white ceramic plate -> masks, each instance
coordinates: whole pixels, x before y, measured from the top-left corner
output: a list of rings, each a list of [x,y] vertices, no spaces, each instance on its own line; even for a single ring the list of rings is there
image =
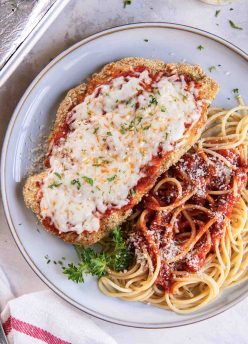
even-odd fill
[[[47,264],[44,256],[48,255],[53,260],[58,260],[64,255],[68,261],[77,260],[73,247],[47,233],[38,225],[35,217],[24,205],[22,194],[23,183],[30,169],[31,161],[35,153],[31,151],[42,141],[42,135],[48,133],[58,105],[67,90],[79,84],[91,74],[107,63],[128,56],[140,56],[148,58],[158,58],[170,62],[187,62],[193,64],[200,64],[208,73],[208,68],[214,65],[217,69],[210,74],[220,83],[221,89],[215,103],[222,106],[233,106],[235,101],[232,89],[237,88],[245,95],[248,88],[248,60],[247,55],[236,47],[218,37],[202,31],[181,25],[162,23],[144,23],[134,25],[124,26],[108,30],[87,38],[62,53],[47,66],[36,78],[27,90],[15,110],[6,135],[2,156],[2,187],[3,199],[6,215],[13,235],[20,250],[30,265],[37,274],[48,286],[69,303],[90,314],[108,321],[129,326],[149,328],[157,328],[177,326],[193,323],[210,317],[219,313],[233,305],[248,294],[248,282],[226,291],[218,299],[202,310],[190,315],[179,315],[139,303],[132,303],[107,297],[99,292],[94,278],[88,277],[84,285],[78,285],[66,279],[58,265]],[[205,48],[201,51],[196,48],[200,45]]]

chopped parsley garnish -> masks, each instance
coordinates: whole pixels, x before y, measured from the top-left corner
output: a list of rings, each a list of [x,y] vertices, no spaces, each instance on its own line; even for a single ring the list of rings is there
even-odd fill
[[[164,136],[167,141],[169,134],[167,131]]]
[[[186,95],[183,95],[183,102],[185,103],[187,100],[188,99]]]
[[[132,1],[133,0],[123,0],[123,6],[125,9],[127,5],[131,5]]]
[[[129,193],[133,199],[134,195],[135,197],[136,191],[134,189],[130,189]]]
[[[61,175],[57,172],[54,172],[55,175],[60,179],[62,179]]]
[[[109,250],[106,252],[102,252],[98,253],[92,248],[85,248],[81,246],[76,245],[74,246],[78,255],[79,259],[79,263],[77,265],[73,263],[68,264],[68,266],[63,268],[63,273],[67,275],[68,279],[73,281],[77,283],[84,283],[84,274],[89,274],[94,275],[100,278],[106,274],[108,268],[109,268],[117,272],[123,271],[129,267],[131,263],[133,258],[133,254],[128,248],[124,239],[123,238],[121,229],[117,226],[113,231],[111,235],[111,240]]]
[[[109,130],[106,134],[108,135],[106,136],[112,136],[112,134]]]
[[[148,39],[144,39],[144,42],[148,42]]]
[[[215,71],[216,69],[216,67],[215,66],[211,66],[208,68],[209,72]]]
[[[220,15],[221,10],[216,10],[215,15],[215,17],[218,17],[219,13]]]
[[[237,88],[235,88],[231,91],[235,94],[238,94],[239,93],[239,89]]]
[[[90,184],[92,187],[94,183],[92,178],[86,177],[88,176],[83,176],[82,178],[89,184]]]
[[[166,112],[166,110],[165,106],[161,106],[160,110],[162,111],[160,112]]]
[[[94,129],[93,134],[96,134],[98,132],[99,128],[100,127],[98,127]]]
[[[154,105],[158,105],[158,102],[156,98],[152,95],[150,95],[151,101],[150,99],[149,106]]]
[[[46,259],[46,263],[48,264],[52,261],[51,260],[47,254],[44,258]]]
[[[48,186],[51,190],[52,189],[56,187],[60,187],[58,186],[62,185],[62,183],[58,183],[54,182]]]
[[[118,176],[117,175],[113,175],[112,177],[106,179],[110,182],[112,182],[114,180],[116,180],[114,179]]]
[[[120,129],[121,134],[125,134],[127,130],[128,129],[126,129],[124,124],[121,125],[121,131]]]
[[[231,20],[229,20],[229,22],[230,26],[234,29],[242,30],[244,29],[238,26]]]
[[[126,132],[126,131],[130,130],[137,129],[138,124],[139,125],[143,118],[142,116],[136,116],[128,125],[127,123],[121,124],[121,128],[120,130],[121,134],[125,134]]]
[[[130,123],[129,127],[127,128],[130,130],[137,126],[141,122],[143,117],[141,116],[136,116]]]
[[[81,181],[80,183],[79,179],[73,179],[71,182],[72,185],[76,185],[78,190],[81,188]]]
[[[201,51],[202,50],[205,48],[201,45],[200,45],[196,48]]]

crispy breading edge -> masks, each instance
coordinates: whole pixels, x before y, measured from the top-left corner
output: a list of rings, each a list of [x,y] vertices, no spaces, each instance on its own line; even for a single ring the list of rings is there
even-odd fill
[[[49,137],[50,142],[65,120],[68,113],[72,108],[78,104],[78,100],[83,97],[87,93],[91,93],[96,86],[103,83],[108,79],[119,72],[129,71],[138,66],[143,65],[153,72],[157,72],[167,70],[176,70],[179,75],[181,74],[190,76],[196,81],[200,81],[202,85],[199,96],[208,100],[212,100],[218,91],[219,87],[216,82],[204,74],[200,66],[195,66],[184,64],[166,64],[160,60],[151,60],[135,57],[130,57],[107,65],[98,73],[93,74],[87,84],[82,84],[70,90],[60,105],[57,112],[54,126]],[[102,216],[100,229],[96,232],[78,234],[75,232],[60,233],[47,228],[46,229],[67,242],[79,244],[87,246],[100,240],[105,235],[115,226],[121,223],[131,214],[132,210],[130,209],[126,211],[119,209],[112,213],[106,217]],[[142,194],[135,194],[136,203],[138,203],[145,193],[149,191],[155,183],[158,177],[172,165],[177,162],[184,153],[188,151],[193,144],[197,141],[200,136],[204,126],[206,119],[207,106],[205,106],[200,119],[193,128],[189,131],[184,139],[180,149],[170,155],[161,167],[158,174],[154,175],[153,182],[148,189],[143,190]],[[39,203],[37,198],[38,190],[37,182],[41,182],[47,172],[45,171],[39,174],[29,177],[26,182],[23,191],[24,199],[26,204],[37,216],[41,222]]]

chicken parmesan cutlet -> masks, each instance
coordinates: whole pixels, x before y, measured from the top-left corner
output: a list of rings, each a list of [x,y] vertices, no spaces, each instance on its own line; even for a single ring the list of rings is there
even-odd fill
[[[183,64],[167,64],[163,61],[138,58],[126,58],[106,65],[99,73],[93,75],[88,82],[69,91],[59,107],[53,129],[49,137],[49,150],[46,157],[44,171],[37,175],[30,176],[26,181],[23,192],[26,205],[35,213],[46,230],[68,242],[86,246],[97,242],[117,225],[121,224],[131,213],[133,208],[154,185],[158,177],[177,161],[197,141],[204,127],[208,107],[218,90],[217,83],[204,74],[201,67]]]

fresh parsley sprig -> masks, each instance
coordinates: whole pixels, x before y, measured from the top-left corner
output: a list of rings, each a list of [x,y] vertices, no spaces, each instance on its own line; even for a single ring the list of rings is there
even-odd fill
[[[113,270],[119,272],[124,270],[128,268],[132,262],[133,258],[133,252],[128,248],[124,239],[123,240],[122,232],[119,227],[117,227],[113,230],[112,234],[113,246],[113,250],[109,257],[111,257],[109,267]]]
[[[132,253],[127,246],[125,241],[122,235],[122,231],[118,226],[112,231],[111,239],[110,248],[108,252],[98,252],[92,248],[86,248],[76,245],[75,244],[75,248],[79,258],[79,262],[77,265],[73,263],[69,263],[68,266],[63,268],[63,273],[67,275],[68,279],[73,281],[77,283],[84,283],[84,275],[90,274],[98,277],[99,278],[103,276],[107,273],[108,268],[118,272],[128,268],[132,261],[133,257]]]
[[[77,178],[78,179],[74,179],[71,181],[71,185],[76,185],[77,189],[79,190],[81,187],[81,183],[79,179]]]

